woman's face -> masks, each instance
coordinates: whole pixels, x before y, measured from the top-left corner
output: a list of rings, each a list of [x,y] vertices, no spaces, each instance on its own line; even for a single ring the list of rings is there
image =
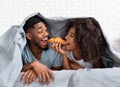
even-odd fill
[[[73,27],[71,27],[68,33],[65,38],[67,43],[69,44],[67,45],[66,46],[66,50],[69,51],[73,51],[77,49],[78,49],[77,46],[75,39],[75,28]]]

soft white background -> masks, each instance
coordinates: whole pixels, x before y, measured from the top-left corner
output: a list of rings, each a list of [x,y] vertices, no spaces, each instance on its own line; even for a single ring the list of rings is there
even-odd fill
[[[120,0],[0,0],[0,36],[13,25],[17,25],[21,24],[24,19],[25,18],[31,14],[36,12],[40,12],[43,16],[48,17],[90,17],[88,16],[94,17],[98,20],[106,36],[108,36],[108,38],[106,39],[110,40],[111,43],[114,38],[120,38],[119,36],[120,36]]]

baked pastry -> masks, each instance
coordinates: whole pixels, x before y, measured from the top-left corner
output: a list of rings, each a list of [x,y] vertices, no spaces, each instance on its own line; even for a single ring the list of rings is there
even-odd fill
[[[54,43],[56,41],[60,42],[62,45],[67,45],[67,42],[60,37],[54,37],[56,38],[52,38],[47,41],[50,43]]]

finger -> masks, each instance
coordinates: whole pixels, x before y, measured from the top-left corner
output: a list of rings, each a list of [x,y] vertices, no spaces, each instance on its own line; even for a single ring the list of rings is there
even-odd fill
[[[34,82],[37,77],[36,72],[33,78],[33,80]]]
[[[57,42],[56,45],[57,52],[60,52],[61,48],[61,43],[59,42]]]
[[[42,77],[40,73],[38,76],[39,78],[40,83],[42,81]]]
[[[61,50],[61,43],[59,43],[58,46],[59,50]]]
[[[49,73],[46,73],[47,83],[47,85],[50,84],[51,80],[51,76],[50,78]]]
[[[45,72],[42,76],[42,84],[45,84],[46,83],[46,79]]]
[[[55,47],[55,43],[53,43],[51,47],[52,49],[56,51]]]
[[[26,78],[25,83],[29,84],[31,80],[32,71],[30,70],[29,70],[26,75]]]
[[[24,81],[25,77],[25,73],[24,71],[21,77],[21,81],[25,82]]]
[[[48,71],[49,75],[53,80],[54,82],[55,78],[55,77],[51,70],[49,69]]]
[[[29,84],[33,82],[34,80],[33,81],[35,74],[32,70],[30,77],[29,75]]]
[[[57,52],[59,52],[59,42],[56,42],[56,43],[55,47]]]
[[[24,83],[26,82],[26,76],[28,73],[28,71],[24,72],[21,78]]]

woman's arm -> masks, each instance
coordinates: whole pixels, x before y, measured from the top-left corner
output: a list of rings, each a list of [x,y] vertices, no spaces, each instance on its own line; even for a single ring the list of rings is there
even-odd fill
[[[71,69],[70,64],[68,63],[70,63],[68,58],[67,55],[68,54],[64,54],[63,56],[62,54],[63,62],[62,60],[63,65],[63,69]]]
[[[76,62],[72,60],[71,62],[70,60],[70,66],[72,70],[82,69],[86,68],[80,65]]]
[[[61,66],[57,67],[53,67],[50,69],[55,70],[62,70],[64,68]]]
[[[63,69],[71,69],[69,63],[69,59],[67,57],[67,53],[66,52],[62,47],[61,43],[59,42],[54,42],[52,45],[52,49],[61,54],[62,56],[63,61],[62,59]]]

